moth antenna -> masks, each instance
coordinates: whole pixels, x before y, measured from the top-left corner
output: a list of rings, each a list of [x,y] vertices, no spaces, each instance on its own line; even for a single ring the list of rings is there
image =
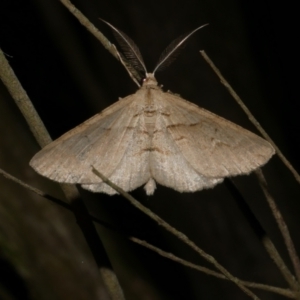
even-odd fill
[[[186,44],[185,45],[185,41],[197,31],[204,27],[208,25],[209,24],[205,24],[195,29],[191,32],[187,34],[183,35],[171,42],[169,46],[163,51],[155,68],[153,72],[153,75],[156,71],[160,70],[160,71],[164,69],[174,62],[180,53],[184,48]]]
[[[138,86],[139,87],[141,86],[139,82],[141,82],[142,79],[138,71],[123,57],[122,53],[120,53],[116,50],[119,60],[123,66],[124,66],[127,71],[129,75],[132,79]],[[113,45],[115,48],[115,45]]]
[[[116,39],[123,51],[125,57],[128,61],[136,70],[145,72],[146,75],[147,71],[147,70],[141,54],[139,49],[132,39],[128,37],[125,33],[118,29],[108,22],[100,18],[101,21],[105,23],[111,28]]]

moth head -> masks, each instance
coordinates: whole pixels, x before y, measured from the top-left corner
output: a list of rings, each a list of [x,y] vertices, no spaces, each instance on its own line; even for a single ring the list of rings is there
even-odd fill
[[[153,73],[146,73],[146,77],[143,80],[143,86],[157,86],[158,83],[157,82],[155,78]]]

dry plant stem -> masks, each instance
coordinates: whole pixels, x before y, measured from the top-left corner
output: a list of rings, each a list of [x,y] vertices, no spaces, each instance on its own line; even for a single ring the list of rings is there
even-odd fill
[[[121,63],[125,68],[134,82],[139,86],[138,80],[139,76],[137,74],[133,74],[127,67],[127,61],[117,50],[114,44],[111,43],[81,12],[68,0],[59,0],[70,12],[73,16],[75,16],[80,23],[91,33],[99,40],[104,47],[106,49],[118,60],[121,62]]]
[[[268,203],[282,235],[288,251],[290,257],[292,261],[297,278],[300,283],[300,263],[299,258],[296,252],[295,247],[292,240],[287,226],[273,198],[268,189],[267,183],[261,170],[262,169],[259,169],[255,171],[256,176],[258,177],[259,183],[264,193]]]
[[[95,260],[99,268],[100,273],[111,299],[114,300],[125,300],[124,295],[119,283],[116,275],[113,271],[112,266],[107,255],[102,243],[99,237],[96,229],[94,224],[91,219],[87,209],[79,194],[78,189],[73,185],[61,184],[61,187],[70,203],[78,224],[87,242]]]
[[[243,102],[242,100],[233,89],[223,76],[219,70],[212,61],[203,50],[200,52],[203,57],[220,79],[221,82],[227,89],[232,96],[240,106],[246,114],[250,120],[258,130],[264,138],[270,142],[276,151],[277,154],[285,165],[291,171],[298,183],[300,183],[300,176],[298,173],[283,154],[277,146],[255,118]]]
[[[171,253],[166,252],[146,242],[135,237],[128,237],[128,239],[135,243],[147,248],[151,250],[164,257],[183,265],[204,273],[221,279],[227,280],[229,279],[222,274],[212,270],[192,263],[178,257]],[[31,186],[25,183],[21,180],[15,177],[1,169],[0,170],[0,174],[7,179],[12,181],[18,184],[28,190],[42,197],[47,199],[64,208],[71,212],[72,212],[72,207],[67,203],[43,192],[38,189]],[[245,286],[275,293],[285,296],[289,298],[295,299],[294,293],[291,290],[258,283],[240,280]],[[123,230],[117,229],[106,222],[102,221],[91,215],[89,215],[92,220],[97,223],[109,229],[128,236]]]
[[[16,76],[14,72],[11,68],[4,54],[0,48],[0,77],[3,82],[12,96],[27,122],[34,136],[41,147],[43,147],[48,144],[52,141],[50,136],[47,131],[44,131],[45,127],[42,121],[38,115],[29,98],[26,92],[21,85]]]
[[[266,236],[262,239],[262,241],[263,245],[273,261],[274,261],[276,265],[291,288],[296,294],[294,299],[300,299],[300,292],[299,294],[300,288],[299,283],[298,283],[293,275],[287,267],[285,263],[281,257],[272,241]]]
[[[233,97],[241,107],[247,115],[249,119],[256,127],[262,135],[265,138],[272,144],[276,151],[278,155],[286,166],[293,174],[296,180],[300,183],[300,176],[297,172],[285,157],[280,150],[265,131],[254,117],[249,110],[245,105],[241,99],[228,83],[219,70],[211,60],[204,51],[199,51],[203,57],[220,79],[221,83],[225,86]],[[283,236],[290,256],[294,266],[295,272],[299,281],[300,281],[300,264],[299,259],[296,253],[295,248],[291,239],[289,233],[288,229],[273,199],[270,195],[267,189],[267,185],[265,180],[260,169],[256,173],[260,179],[260,183],[267,198],[270,206],[272,210],[274,216],[279,226],[281,232]],[[264,239],[264,244],[271,256],[283,272],[284,277],[288,280],[289,284],[299,291],[299,285],[294,279],[292,280],[290,272],[287,269],[284,263],[277,252],[278,251],[274,252],[275,247],[270,240]]]
[[[15,177],[1,169],[0,170],[0,174],[7,179],[12,181],[18,184],[31,192],[32,192],[53,202],[69,210],[71,210],[71,206],[67,203],[43,192],[42,191],[27,184],[21,180]]]
[[[112,268],[109,260],[95,227],[87,212],[86,208],[75,186],[67,186],[61,185],[66,197],[71,204],[76,220],[84,235],[91,251],[97,264],[100,268],[100,272],[106,285],[108,292],[111,296],[112,299],[119,300],[123,300],[124,298],[123,293],[115,275],[113,276],[105,271],[108,267]],[[22,113],[35,137],[40,146],[43,147],[52,141],[50,136],[43,123],[39,117],[31,101],[10,66],[3,53],[0,48],[0,78],[6,86],[12,97]],[[106,269],[103,271],[102,266]]]
[[[98,39],[101,43],[115,58],[119,60],[118,54],[115,48],[103,34],[85,17],[69,0],[59,0],[70,12],[71,14],[75,16],[82,25]]]
[[[134,206],[140,210],[152,219],[157,222],[157,223],[182,241],[189,246],[206,260],[213,264],[214,266],[230,280],[233,282],[250,297],[257,300],[260,299],[241,283],[239,279],[235,277],[221,265],[217,262],[215,258],[208,254],[200,248],[185,235],[181,232],[177,230],[162,219],[151,211],[151,210],[144,206],[129,194],[119,187],[113,183],[101,173],[92,167],[92,171],[98,176],[107,184],[114,189],[124,197]]]
[[[293,291],[297,294],[299,293],[299,285],[292,273],[290,272],[273,243],[267,235],[265,231],[256,217],[248,205],[242,194],[239,191],[232,180],[228,179],[225,179],[224,183],[229,190],[236,201],[245,218],[246,218],[254,232],[258,238],[262,243],[271,258],[274,262]],[[299,294],[298,297],[299,300]]]
[[[295,299],[300,299],[300,287],[294,276],[292,275],[284,262],[278,252],[271,240],[267,237],[266,237],[262,239],[262,242],[265,248],[277,266],[279,268],[285,279],[288,283],[291,289],[293,290]]]
[[[197,270],[206,274],[209,275],[216,277],[220,279],[229,280],[226,276],[222,274],[212,270],[192,263],[182,259],[178,257],[171,253],[166,252],[150,244],[145,241],[143,241],[134,237],[130,237],[129,239],[134,242],[151,250],[157,253],[162,256],[181,264],[190,268]],[[251,282],[240,280],[241,283],[245,286],[252,288],[260,289],[263,290],[276,293],[285,296],[289,298],[296,299],[294,294],[295,293],[290,290],[271,286],[268,285]]]

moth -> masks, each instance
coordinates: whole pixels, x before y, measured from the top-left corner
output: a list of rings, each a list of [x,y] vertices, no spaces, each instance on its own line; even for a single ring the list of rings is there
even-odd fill
[[[124,190],[131,191],[143,185],[147,195],[152,195],[156,188],[156,183],[166,186],[180,192],[193,192],[212,187],[222,182],[225,177],[248,174],[266,163],[275,152],[270,143],[255,134],[172,93],[163,91],[154,77],[155,72],[171,63],[188,38],[203,26],[199,27],[187,35],[176,40],[163,52],[156,67],[152,73],[148,73],[139,50],[130,38],[112,25],[106,22],[113,30],[123,50],[128,63],[127,67],[137,73],[142,70],[145,77],[141,87],[133,94],[121,99],[101,112],[63,135],[48,145],[40,151],[31,159],[30,164],[38,173],[50,179],[61,183],[80,184],[84,188],[93,192],[100,192],[112,195],[117,193],[92,172],[92,166]]]

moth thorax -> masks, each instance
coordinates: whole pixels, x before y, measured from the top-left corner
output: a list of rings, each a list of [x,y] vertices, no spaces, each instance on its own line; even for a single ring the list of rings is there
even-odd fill
[[[153,133],[155,126],[157,115],[157,108],[152,104],[148,105],[147,105],[144,110],[144,123],[146,127],[147,132],[151,135]]]

